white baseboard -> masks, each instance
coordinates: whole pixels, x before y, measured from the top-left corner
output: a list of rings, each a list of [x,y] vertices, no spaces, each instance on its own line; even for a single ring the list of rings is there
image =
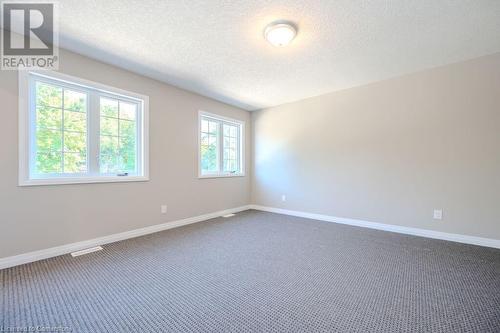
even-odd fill
[[[385,224],[361,220],[324,215],[284,209],[257,205],[250,205],[251,209],[288,215],[318,220],[362,227],[399,233],[412,235],[430,238],[457,242],[462,243],[482,246],[496,248],[500,249],[500,240],[466,235],[449,233],[417,228]]]
[[[0,258],[0,269],[3,269],[40,260],[41,260],[97,246],[137,237],[157,232],[182,226],[203,221],[224,215],[244,211],[250,209],[250,205],[239,207],[211,213],[189,218],[169,222],[124,232],[88,240],[59,246],[9,257]]]
[[[327,215],[311,213],[257,205],[247,205],[239,207],[174,221],[106,236],[84,241],[64,245],[4,258],[0,258],[0,269],[3,269],[74,252],[93,247],[153,233],[186,225],[203,221],[225,215],[252,209],[318,220],[374,229],[431,238],[489,247],[500,249],[500,240],[458,234],[448,233],[424,229],[391,225],[361,220],[337,217]]]

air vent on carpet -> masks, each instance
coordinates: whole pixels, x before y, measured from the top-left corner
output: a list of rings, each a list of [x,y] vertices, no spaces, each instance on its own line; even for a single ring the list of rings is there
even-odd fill
[[[91,248],[85,249],[79,251],[73,252],[71,254],[72,257],[75,257],[87,254],[98,251],[103,250],[104,249],[100,246],[96,246]]]

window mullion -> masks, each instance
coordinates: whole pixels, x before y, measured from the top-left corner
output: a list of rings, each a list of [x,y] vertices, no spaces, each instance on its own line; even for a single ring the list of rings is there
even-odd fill
[[[236,155],[237,161],[237,168],[238,172],[242,172],[243,169],[242,164],[243,157],[242,154],[242,125],[238,125],[240,126],[237,126],[237,145],[236,149],[237,149]]]
[[[36,156],[38,152],[36,144],[36,120],[37,122],[36,113],[36,80],[29,80],[29,84],[28,113],[29,128],[28,149],[27,148],[28,156],[27,160],[28,162],[28,177],[30,177],[34,172],[36,168]]]
[[[243,157],[244,153],[244,139],[243,130],[244,122],[236,120],[227,119],[201,111],[199,111],[199,134],[201,137],[203,122],[205,120],[211,122],[216,122],[218,130],[217,135],[217,168],[215,171],[202,169],[202,159],[203,157],[200,152],[202,147],[201,140],[198,148],[199,150],[199,176],[200,178],[240,176],[244,175]],[[225,160],[224,154],[227,149],[228,155],[231,150],[236,156],[228,156]],[[224,132],[225,125],[230,133],[226,136]],[[225,168],[225,162],[230,163],[231,167]],[[227,146],[225,142],[226,138],[228,142]]]
[[[224,172],[224,124],[221,120],[219,123],[219,170],[219,174],[223,174]]]
[[[62,102],[61,115],[62,119],[61,126],[61,143],[62,141],[61,148],[61,173],[64,173],[64,168],[65,162],[64,164],[65,154],[65,120],[64,103],[65,89],[61,89],[62,99],[61,104]]]
[[[99,175],[99,153],[100,131],[100,117],[99,100],[99,96],[96,92],[92,91],[89,94],[88,121],[88,135],[87,139],[88,145],[88,150],[89,172],[92,175]]]
[[[136,173],[141,174],[144,167],[143,148],[143,141],[142,137],[143,133],[143,128],[142,123],[143,125],[142,111],[141,113],[142,108],[140,103],[137,103],[136,106],[136,158]]]
[[[148,165],[146,159],[148,155],[148,128],[147,124],[148,114],[148,97],[132,93],[128,96],[124,91],[72,77],[57,72],[40,73],[25,71],[19,71],[19,186],[119,181],[139,181],[148,180]],[[124,131],[119,137],[128,170],[135,166],[134,173],[122,173],[119,177],[113,173],[101,173],[100,148],[105,154],[115,142],[103,141],[101,148],[101,98],[105,96],[123,102],[126,121],[118,121],[117,126]],[[103,123],[107,130],[114,129],[113,124]],[[109,162],[103,159],[103,167]],[[111,163],[117,159],[110,159]],[[85,136],[85,146],[83,141]]]

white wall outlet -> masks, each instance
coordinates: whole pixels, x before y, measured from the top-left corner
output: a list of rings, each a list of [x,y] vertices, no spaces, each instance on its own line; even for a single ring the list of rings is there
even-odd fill
[[[435,209],[433,212],[433,218],[437,220],[442,220],[443,216],[443,211],[440,209]]]
[[[167,212],[167,205],[161,205],[161,212],[162,214],[166,214]]]
[[[286,195],[283,194],[281,197],[282,202],[286,202]]]

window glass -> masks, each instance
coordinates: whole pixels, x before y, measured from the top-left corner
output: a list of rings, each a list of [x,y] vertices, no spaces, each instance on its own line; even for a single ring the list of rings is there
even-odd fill
[[[35,91],[36,110],[35,119],[35,174],[60,174],[83,173],[87,172],[87,94],[37,81]]]
[[[235,121],[231,121],[213,116],[206,116],[202,115],[200,119],[200,176],[221,176],[242,175],[241,160],[242,156],[241,133],[242,123]]]
[[[128,173],[135,173],[137,156],[136,154],[137,140],[136,130],[137,126],[136,120],[137,116],[137,105],[118,100],[100,97],[100,172],[105,174]]]
[[[71,183],[71,179],[78,179],[78,182],[84,182],[86,178],[96,180],[100,177],[106,177],[104,181],[117,177],[135,176],[144,177],[145,160],[144,152],[145,144],[143,140],[144,134],[144,100],[113,93],[103,91],[77,83],[73,83],[66,80],[62,81],[29,72],[26,77],[26,88],[29,93],[29,102],[26,109],[26,118],[30,121],[26,123],[27,143],[25,151],[20,151],[20,159],[25,159],[25,181],[26,185],[31,185],[30,181],[34,180],[36,184],[50,184],[49,180],[54,179],[57,184],[66,182]],[[207,145],[208,151],[217,153],[218,123],[206,123]],[[211,159],[207,158],[207,170],[218,169],[217,158]]]

